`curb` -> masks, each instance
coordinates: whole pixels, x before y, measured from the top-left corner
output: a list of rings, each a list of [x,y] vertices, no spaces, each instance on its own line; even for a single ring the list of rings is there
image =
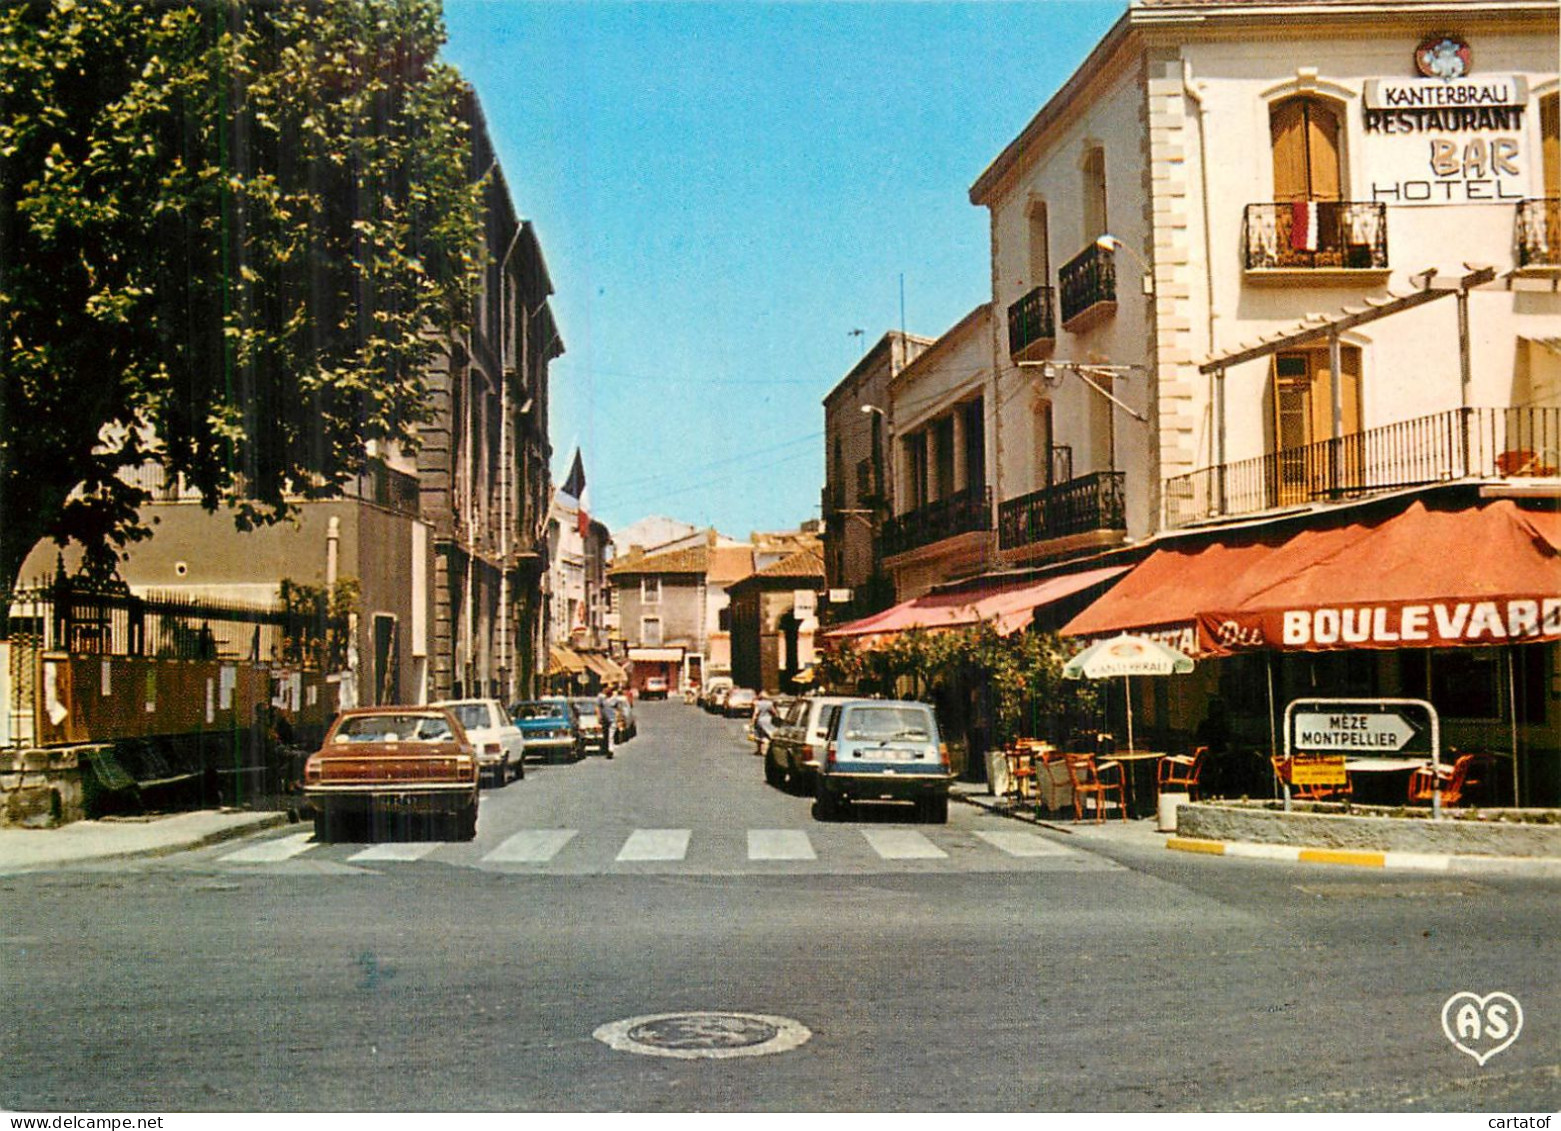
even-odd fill
[[[1517,874],[1561,877],[1561,859],[1459,855],[1328,848],[1246,842],[1232,842],[1173,836],[1165,842],[1166,849],[1197,854],[1385,869],[1439,871],[1463,874]]]
[[[204,833],[140,847],[108,847],[98,852],[66,853],[53,858],[10,863],[0,859],[0,875],[13,875],[100,862],[164,856],[220,843],[291,823],[286,811],[254,813],[253,819],[235,822]]]

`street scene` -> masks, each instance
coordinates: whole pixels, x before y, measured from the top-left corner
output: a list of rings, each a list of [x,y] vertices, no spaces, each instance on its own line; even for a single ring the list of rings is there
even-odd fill
[[[815,822],[809,800],[768,785],[741,724],[678,702],[644,706],[640,735],[607,759],[528,767],[525,780],[484,794],[476,841],[320,842],[296,823],[155,857],[90,861],[4,877],[6,1107],[15,1110],[1006,1110],[1113,1111],[1548,1110],[1555,1102],[1554,902],[1561,880],[1518,875],[1382,872],[1166,852],[1161,835],[1137,826],[1017,822],[978,804],[955,803],[945,826],[923,826],[889,804],[838,823]],[[687,1011],[787,1017],[810,1032],[805,1044],[773,1055],[698,1061],[615,1049],[592,1035],[605,1024]],[[1515,987],[1526,1018],[1519,1039],[1484,1069],[1450,1047],[1438,1019],[1445,1000],[1469,986]]]
[[[10,1113],[611,1112],[1495,1113],[1533,1128],[1561,1103],[1561,287],[1561,0],[1038,0],[1021,3],[618,4],[545,0],[24,0],[0,5],[0,984],[0,1108]]]

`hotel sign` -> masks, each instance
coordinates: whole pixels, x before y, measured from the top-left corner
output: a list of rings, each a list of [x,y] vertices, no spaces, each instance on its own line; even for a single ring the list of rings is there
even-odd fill
[[[1362,97],[1363,126],[1370,143],[1370,200],[1393,205],[1435,205],[1512,202],[1532,196],[1531,163],[1523,145],[1524,114],[1530,95],[1527,78],[1517,75],[1469,75],[1470,52],[1461,41],[1444,40],[1423,44],[1415,56],[1423,77],[1367,80]]]

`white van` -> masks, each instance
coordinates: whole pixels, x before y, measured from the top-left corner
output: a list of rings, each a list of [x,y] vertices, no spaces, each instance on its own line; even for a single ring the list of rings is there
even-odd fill
[[[785,787],[794,793],[810,795],[814,788],[815,765],[822,762],[829,729],[839,706],[851,700],[844,697],[811,696],[796,699],[785,712],[776,716],[774,732],[766,754],[765,769],[766,782],[778,788]]]

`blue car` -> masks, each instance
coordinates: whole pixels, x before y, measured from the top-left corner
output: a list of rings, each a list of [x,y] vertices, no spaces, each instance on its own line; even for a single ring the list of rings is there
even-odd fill
[[[816,816],[823,820],[837,820],[846,805],[859,801],[913,802],[919,819],[930,824],[947,822],[949,789],[953,776],[940,736],[934,709],[926,703],[898,700],[850,700],[840,706],[831,723],[823,759],[815,773]]]
[[[579,752],[578,729],[574,712],[569,700],[558,698],[519,702],[510,707],[510,713],[524,740],[524,755],[548,762],[576,760]]]

